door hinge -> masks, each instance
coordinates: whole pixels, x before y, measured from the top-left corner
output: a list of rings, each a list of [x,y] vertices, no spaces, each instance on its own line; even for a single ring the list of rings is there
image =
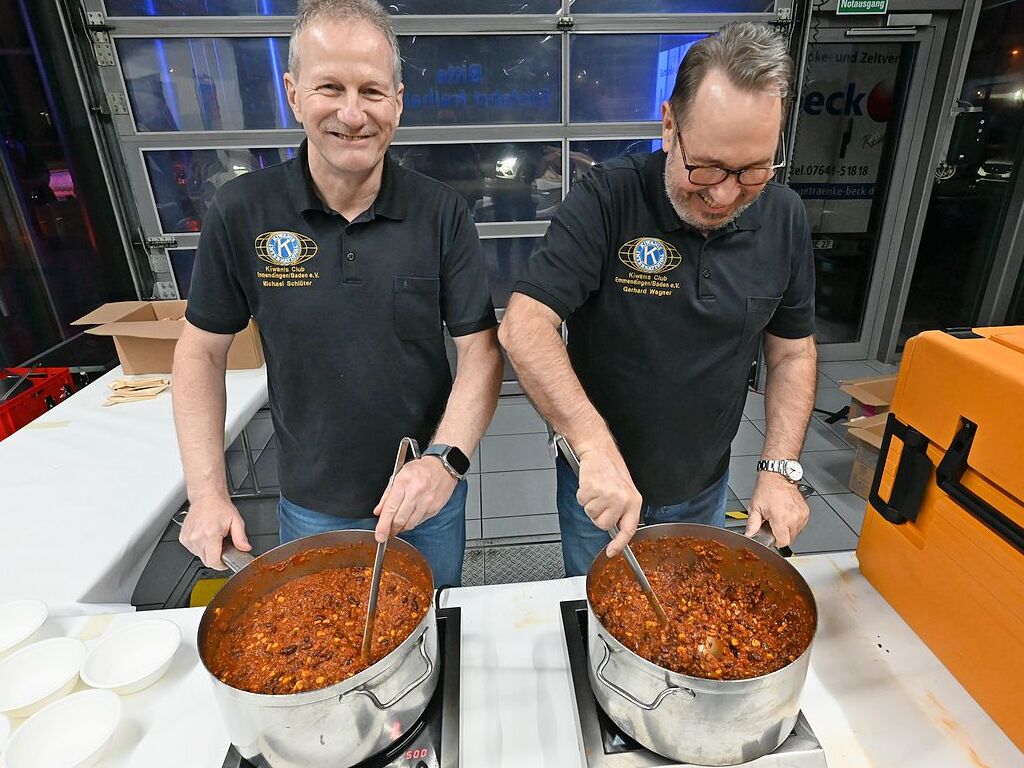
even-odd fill
[[[112,25],[107,24],[102,13],[98,12],[86,12],[86,24],[96,61],[98,66],[115,66],[114,51],[109,32],[116,28]]]
[[[107,114],[116,115],[129,115],[128,101],[126,95],[122,93],[107,93],[106,98],[108,110]]]
[[[570,16],[559,17],[557,24],[557,29],[560,31],[569,31],[573,29],[575,25],[574,17]]]
[[[177,292],[173,283],[169,281],[159,281],[154,283],[153,290],[154,298],[159,300],[174,299],[179,298]]]

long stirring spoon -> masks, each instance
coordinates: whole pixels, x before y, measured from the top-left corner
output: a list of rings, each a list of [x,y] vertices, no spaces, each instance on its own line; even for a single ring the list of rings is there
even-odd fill
[[[662,626],[666,626],[668,622],[667,616],[650,583],[631,548],[627,542],[623,552],[624,556]],[[578,476],[580,469],[579,461],[572,448],[564,436],[555,433],[553,440],[574,473]],[[618,527],[614,524],[608,532],[613,540],[619,533]]]
[[[372,637],[376,614],[379,590],[388,539],[377,544],[373,568],[366,620],[361,651],[363,659],[367,664],[371,664]],[[397,475],[408,459],[410,452],[415,460],[420,456],[417,440],[409,437],[403,437],[400,443],[393,471],[384,495],[389,491]]]

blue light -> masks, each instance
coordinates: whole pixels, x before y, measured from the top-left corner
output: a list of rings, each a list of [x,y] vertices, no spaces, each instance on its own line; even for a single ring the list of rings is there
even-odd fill
[[[281,127],[287,127],[289,123],[289,110],[283,87],[281,70],[278,61],[278,40],[270,37],[267,42],[270,54],[270,61],[273,74],[273,85]],[[272,15],[269,5],[269,0],[260,0],[260,14],[265,15]]]
[[[670,98],[679,66],[688,51],[704,35],[689,35],[687,36],[661,36],[662,45],[668,43],[670,47],[661,48],[658,53],[654,101],[650,119],[661,120],[661,104]]]
[[[174,124],[174,130],[179,130],[181,125],[180,112],[178,107],[174,84],[167,61],[163,39],[154,39],[154,45],[161,75],[161,83],[165,93],[165,102]],[[145,7],[147,15],[158,16],[155,6],[155,0],[146,0]]]

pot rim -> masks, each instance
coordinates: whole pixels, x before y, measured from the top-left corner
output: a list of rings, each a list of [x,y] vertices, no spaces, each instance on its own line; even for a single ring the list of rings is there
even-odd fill
[[[702,685],[710,685],[716,688],[730,688],[737,693],[743,688],[753,688],[770,683],[771,679],[799,664],[810,654],[819,626],[817,605],[812,591],[799,571],[778,554],[744,536],[720,527],[694,523],[660,523],[643,527],[634,535],[633,540],[643,540],[668,534],[667,527],[677,532],[684,526],[690,535],[699,537],[703,531],[712,531],[725,534],[726,545],[730,537],[736,537],[762,548],[764,552],[757,552],[758,557],[777,558],[810,599],[810,607],[814,623],[810,639],[804,651],[792,661],[772,672],[754,677],[734,679],[721,679],[697,677],[674,671],[656,664],[634,652],[614,636],[600,620],[593,608],[590,598],[591,578],[594,566],[605,552],[599,552],[588,570],[585,593],[589,621],[588,628],[592,628],[608,642],[614,643],[611,652],[626,653],[631,662],[638,663],[643,670],[657,677],[669,676],[670,681],[676,680],[684,682],[687,688],[698,688]],[[591,657],[590,662],[591,669],[595,663]],[[720,540],[717,535],[709,538]],[[676,533],[673,537],[687,534]]]

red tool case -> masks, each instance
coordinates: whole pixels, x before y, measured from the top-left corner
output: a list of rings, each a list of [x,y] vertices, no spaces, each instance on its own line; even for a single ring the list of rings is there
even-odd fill
[[[4,439],[48,410],[73,393],[75,388],[74,380],[69,368],[1,368],[0,373],[0,440]]]

